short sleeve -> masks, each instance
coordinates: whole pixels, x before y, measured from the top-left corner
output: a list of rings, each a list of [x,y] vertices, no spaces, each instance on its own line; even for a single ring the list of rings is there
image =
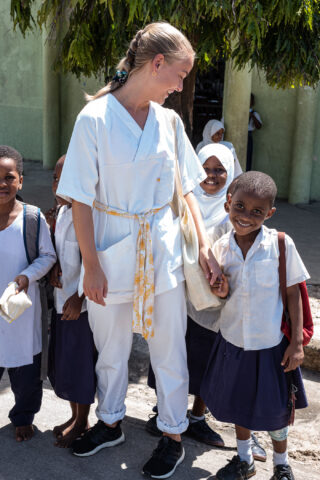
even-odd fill
[[[285,236],[286,258],[287,287],[297,284],[306,280],[310,278],[310,276],[298,252],[292,239],[287,235]]]
[[[90,206],[91,207],[96,196],[96,186],[98,182],[98,161],[96,131],[96,121],[94,116],[88,114],[85,109],[78,115],[71,138],[63,168],[57,191],[57,195],[65,199],[70,202],[72,199]]]
[[[254,115],[258,121],[262,124],[262,120],[258,112],[254,111],[254,113],[253,111]]]
[[[178,148],[178,158],[182,183],[182,187],[184,195],[190,192],[206,178],[205,172],[194,150],[186,133],[182,122],[180,118],[176,115],[177,126]]]

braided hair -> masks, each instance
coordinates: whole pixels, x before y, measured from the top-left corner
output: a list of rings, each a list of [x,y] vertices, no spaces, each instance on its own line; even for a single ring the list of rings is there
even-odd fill
[[[166,62],[171,63],[191,55],[194,57],[195,53],[188,39],[177,29],[168,23],[162,22],[156,22],[147,25],[144,29],[138,31],[131,41],[125,57],[121,59],[116,68],[116,74],[110,82],[93,96],[86,95],[87,100],[92,100],[114,91],[122,86],[130,76],[142,68],[158,54],[160,53],[164,55]]]

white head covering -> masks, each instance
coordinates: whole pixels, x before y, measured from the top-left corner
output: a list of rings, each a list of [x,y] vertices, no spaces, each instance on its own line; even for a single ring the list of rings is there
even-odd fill
[[[212,227],[216,227],[225,221],[228,215],[225,211],[224,206],[226,199],[226,193],[228,188],[234,177],[234,159],[230,150],[225,146],[218,143],[211,143],[200,149],[198,156],[202,166],[208,158],[212,156],[217,157],[227,172],[227,178],[226,183],[222,189],[215,194],[207,194],[199,184],[193,191],[193,192],[197,199],[203,218],[205,226],[207,230]]]
[[[221,129],[225,130],[224,124],[221,122],[217,120],[209,120],[205,126],[203,132],[203,140],[197,146],[196,151],[197,153],[205,146],[211,143],[213,143],[212,138],[213,135]]]

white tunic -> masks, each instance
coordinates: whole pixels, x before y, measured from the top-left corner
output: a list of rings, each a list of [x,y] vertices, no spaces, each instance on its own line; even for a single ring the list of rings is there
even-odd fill
[[[72,216],[72,209],[67,206],[62,206],[59,210],[55,230],[55,240],[56,250],[62,273],[60,280],[63,288],[54,288],[54,296],[55,308],[58,314],[62,314],[62,310],[66,300],[78,291],[79,277],[80,277],[81,261],[80,252],[74,228]],[[86,303],[84,299],[82,306],[81,312],[86,311]]]
[[[18,274],[25,275],[29,278],[28,294],[32,302],[32,306],[26,310],[23,314],[10,324],[0,317],[0,366],[9,368],[31,364],[33,361],[33,356],[41,352],[42,347],[41,332],[41,308],[39,292],[39,288],[36,281],[44,276],[49,270],[55,262],[56,258],[55,252],[50,237],[49,229],[43,216],[41,214],[39,241],[39,257],[30,265],[28,266],[23,239],[23,212],[20,212],[16,219],[9,227],[4,230],[0,231],[0,263],[1,267],[0,280],[0,296],[3,292],[10,281],[11,283]]]
[[[172,200],[174,188],[174,136],[167,110],[151,101],[145,126],[142,130],[129,113],[112,94],[108,94],[87,104],[78,116],[69,146],[58,189],[58,195],[92,206],[95,199],[103,204],[131,214],[141,214],[153,209],[164,207],[157,213],[149,218],[151,230],[155,276],[155,295],[159,294],[176,287],[178,283],[184,280],[182,265],[180,228],[179,221],[174,215],[168,203]],[[133,301],[134,278],[136,257],[136,243],[139,226],[138,220],[108,215],[93,208],[95,242],[99,258],[108,280],[108,290],[107,303],[121,303]],[[188,193],[207,177],[186,135],[181,121],[177,115],[178,156],[184,194]]]
[[[216,242],[213,247],[213,252],[219,264],[223,266],[224,272],[228,277],[230,289],[230,297],[221,311],[220,320],[220,330],[223,337],[229,342],[246,350],[257,350],[270,348],[279,344],[283,336],[281,329],[281,323],[283,308],[279,283],[279,252],[277,231],[263,226],[244,259],[241,251],[234,238],[234,231],[230,231]],[[295,247],[293,240],[285,235],[287,287],[297,284],[309,278],[309,275]]]

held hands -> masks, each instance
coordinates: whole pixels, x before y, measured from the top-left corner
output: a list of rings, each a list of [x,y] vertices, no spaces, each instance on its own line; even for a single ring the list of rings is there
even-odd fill
[[[206,277],[210,285],[212,287],[219,276],[221,278],[222,272],[215,258],[209,245],[205,245],[199,248],[199,262]]]
[[[100,305],[105,306],[104,298],[106,298],[108,290],[108,283],[103,271],[99,265],[94,268],[85,267],[85,272],[83,282],[83,290],[86,297],[91,300]]]
[[[223,299],[226,298],[229,292],[229,286],[227,278],[223,273],[221,276],[222,277],[218,277],[214,284],[211,287],[211,291],[217,296]]]
[[[79,318],[81,311],[82,305],[84,298],[84,296],[79,297],[77,292],[67,299],[64,305],[62,310],[63,314],[62,315],[61,320],[76,320]]]
[[[29,284],[29,280],[27,276],[25,275],[18,275],[14,280],[14,282],[16,282],[18,286],[18,287],[16,290],[16,294],[20,293],[23,289],[27,294]]]
[[[281,364],[284,368],[284,373],[294,370],[299,366],[302,364],[304,357],[304,353],[302,344],[297,345],[297,344],[290,343],[285,352],[282,360]]]
[[[54,287],[58,288],[62,288],[62,283],[61,285],[60,277],[62,276],[62,272],[61,267],[59,261],[53,266],[53,267],[50,272],[50,284]]]

